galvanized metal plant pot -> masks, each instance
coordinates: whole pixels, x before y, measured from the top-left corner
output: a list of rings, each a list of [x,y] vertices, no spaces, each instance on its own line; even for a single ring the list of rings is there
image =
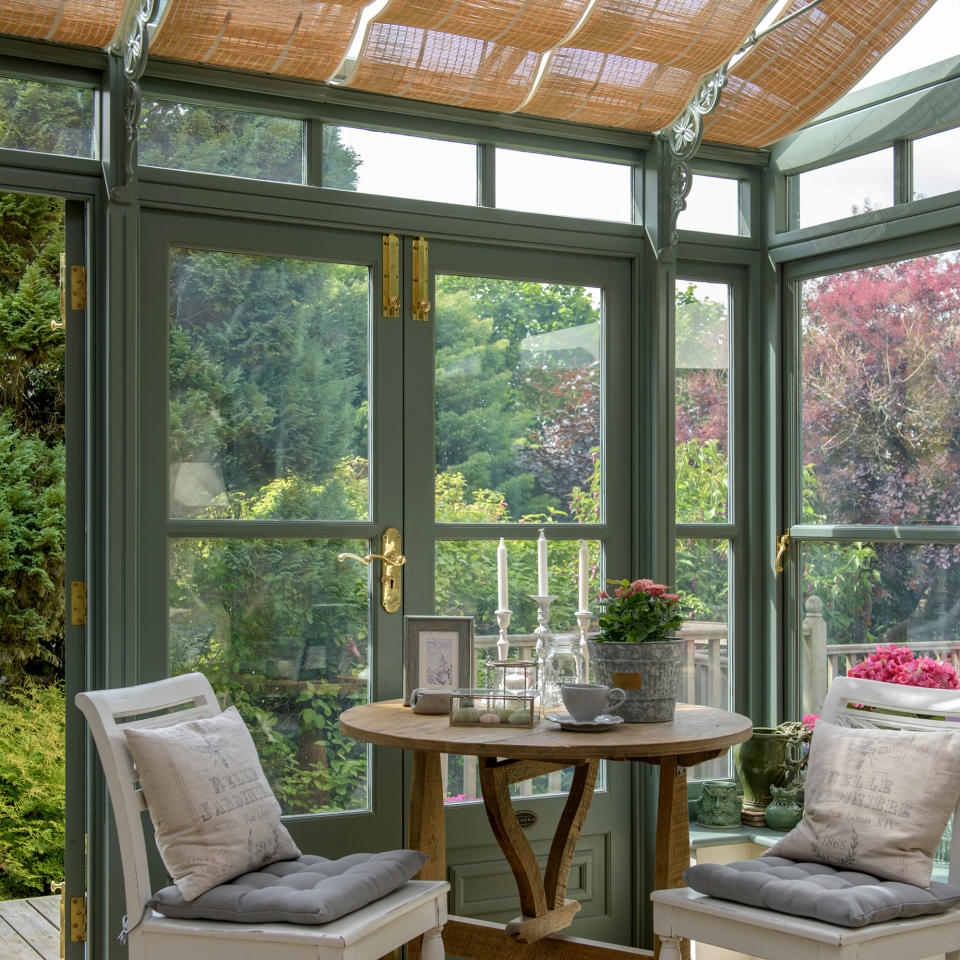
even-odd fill
[[[686,642],[681,639],[668,639],[662,641],[640,642],[599,641],[588,640],[589,657],[596,681],[602,684],[623,689],[627,695],[625,701],[612,711],[622,716],[626,722],[665,722],[673,719],[681,673],[682,660]]]

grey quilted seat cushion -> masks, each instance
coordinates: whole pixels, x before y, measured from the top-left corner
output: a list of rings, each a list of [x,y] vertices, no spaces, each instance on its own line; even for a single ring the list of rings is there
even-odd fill
[[[803,916],[846,927],[857,927],[890,920],[944,912],[960,903],[960,888],[933,881],[929,890],[904,883],[879,879],[867,874],[839,869],[823,864],[796,861],[774,856],[765,856],[760,858],[723,864],[700,864],[687,868],[683,875],[685,883],[694,890],[710,896],[797,916]]]
[[[148,906],[168,917],[186,919],[207,919],[250,923],[287,922],[305,924],[322,924],[354,911],[402,886],[416,874],[427,860],[427,856],[417,851],[402,849],[374,854],[361,853],[334,860],[312,855],[304,855],[296,859],[276,862],[212,888],[189,902],[184,900],[176,886],[165,887],[154,895]]]

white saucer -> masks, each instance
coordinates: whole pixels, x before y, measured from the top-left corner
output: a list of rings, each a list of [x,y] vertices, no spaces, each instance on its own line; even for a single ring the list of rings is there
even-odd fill
[[[591,721],[577,723],[569,713],[546,714],[546,719],[559,724],[562,729],[577,732],[598,732],[624,722],[622,716],[603,714],[599,715]]]

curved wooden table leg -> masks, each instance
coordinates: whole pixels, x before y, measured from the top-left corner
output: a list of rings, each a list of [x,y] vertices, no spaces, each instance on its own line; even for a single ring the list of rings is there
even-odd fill
[[[544,884],[548,907],[554,910],[565,903],[566,889],[572,860],[579,837],[591,803],[599,768],[599,761],[593,760],[574,767],[573,782],[552,843],[544,878]]]
[[[509,794],[510,784],[564,768],[570,764],[533,761],[500,761],[485,758],[481,763],[480,774],[485,807],[492,830],[516,879],[521,903],[521,916],[507,925],[506,933],[518,943],[530,944],[568,926],[581,904],[565,897],[571,861],[592,797],[599,761],[576,764],[573,784],[552,842],[545,877],[541,872],[534,853],[517,819]]]
[[[427,854],[429,858],[415,878],[419,880],[446,880],[445,851],[445,828],[443,787],[441,771],[440,754],[432,751],[414,751],[412,773],[407,847]],[[421,937],[407,945],[407,960],[421,960]]]

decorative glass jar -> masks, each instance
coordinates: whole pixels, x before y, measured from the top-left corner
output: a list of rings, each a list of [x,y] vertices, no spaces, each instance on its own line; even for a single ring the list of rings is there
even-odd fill
[[[562,686],[566,683],[582,683],[586,681],[584,660],[579,648],[579,636],[571,634],[554,634],[545,639],[546,650],[543,657],[541,672],[541,712],[545,715],[551,712],[565,712],[562,696]]]

